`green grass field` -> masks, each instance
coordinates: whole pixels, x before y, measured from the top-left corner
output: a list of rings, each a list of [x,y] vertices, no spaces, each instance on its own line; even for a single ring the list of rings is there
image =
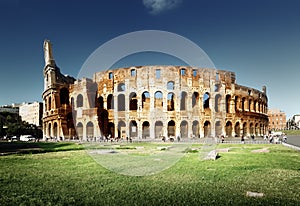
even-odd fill
[[[92,157],[88,155],[81,145],[70,143],[35,143],[18,145],[14,142],[14,150],[21,153],[15,154],[0,156],[0,205],[139,205],[300,205],[300,153],[280,145],[239,145],[219,144],[217,148],[232,148],[227,152],[219,153],[220,157],[214,161],[204,161],[197,152],[189,152],[172,167],[154,175],[146,176],[126,176],[109,171],[94,161]],[[263,197],[246,197],[246,191],[265,193]],[[253,153],[252,150],[260,149],[268,148],[270,153]],[[9,144],[0,143],[1,152],[8,151]],[[126,149],[133,150],[135,146],[141,146],[137,143],[125,145]],[[143,148],[152,147],[154,143],[142,143]],[[198,148],[202,145],[192,145],[192,148]],[[25,146],[27,150],[22,150]]]

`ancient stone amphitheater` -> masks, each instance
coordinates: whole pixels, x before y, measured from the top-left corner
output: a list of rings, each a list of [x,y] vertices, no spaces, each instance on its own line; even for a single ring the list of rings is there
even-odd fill
[[[142,66],[117,69],[94,73],[93,79],[85,78],[78,80],[68,76],[62,75],[53,58],[50,43],[46,41],[44,47],[45,51],[44,86],[43,98],[44,102],[43,129],[45,138],[78,139],[86,140],[105,137],[141,139],[152,139],[166,137],[197,138],[208,137],[214,137],[222,135],[226,137],[237,136],[264,135],[267,131],[268,119],[267,112],[268,102],[265,86],[261,91],[237,84],[235,74],[229,71],[182,66]]]

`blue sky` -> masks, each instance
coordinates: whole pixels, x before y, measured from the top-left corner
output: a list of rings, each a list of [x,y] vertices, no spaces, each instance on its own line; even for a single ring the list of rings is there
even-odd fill
[[[44,65],[43,52],[43,42],[45,38],[52,41],[55,59],[62,72],[76,77],[82,65],[92,52],[104,43],[120,35],[130,32],[142,30],[160,30],[172,32],[186,37],[201,47],[213,61],[217,68],[235,72],[238,84],[252,87],[261,90],[262,86],[266,84],[270,108],[278,108],[286,112],[289,117],[300,112],[299,104],[300,98],[298,91],[300,79],[300,1],[294,0],[208,0],[110,0],[104,1],[88,0],[84,1],[74,0],[0,0],[0,105],[22,102],[40,101],[43,88],[43,78],[42,74]],[[130,57],[115,66],[130,64],[134,65],[149,64],[178,64],[175,59],[164,55],[157,55],[149,59],[149,55],[141,55],[135,58]]]

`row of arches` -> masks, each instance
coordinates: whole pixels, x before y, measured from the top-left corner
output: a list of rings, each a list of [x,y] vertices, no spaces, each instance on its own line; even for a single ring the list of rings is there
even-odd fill
[[[115,108],[114,97],[111,93],[107,96],[106,103],[107,103],[106,107],[108,110],[112,109],[116,109],[119,111],[125,111],[126,109],[125,99],[125,94],[119,94],[117,97],[117,108]],[[160,108],[164,107],[163,94],[160,90],[154,93],[154,97],[153,101],[154,108]],[[167,93],[167,111],[175,111],[176,95],[172,92]],[[179,109],[182,111],[188,109],[188,99],[187,101],[188,96],[187,92],[180,92],[179,103]],[[138,110],[138,98],[136,92],[129,93],[129,110]],[[149,92],[146,91],[141,94],[141,109],[145,109],[150,108],[150,101],[151,101]],[[198,92],[194,92],[192,95],[191,107],[192,109],[200,107],[199,103],[200,99],[200,96]],[[209,108],[210,94],[206,92],[203,96],[203,109]],[[216,101],[215,108],[216,112],[220,111],[221,99],[221,95],[217,94],[215,99]],[[104,108],[104,99],[101,95],[97,100],[97,104],[100,108]]]
[[[182,138],[187,138],[191,137],[196,138],[200,137],[200,129],[203,130],[203,136],[208,137],[212,136],[212,126],[210,121],[205,121],[202,126],[202,128],[200,128],[199,122],[196,120],[192,122],[192,127],[190,132],[189,129],[189,123],[184,120],[180,122],[179,127],[179,132],[175,131],[177,126],[175,121],[171,120],[169,122],[165,123],[159,120],[154,122],[152,128],[149,121],[143,121],[141,127],[141,134],[139,134],[138,124],[135,120],[131,120],[127,125],[125,121],[119,121],[115,128],[114,122],[109,122],[108,127],[109,132],[107,133],[112,137],[117,136],[121,138],[125,138],[129,135],[131,137],[136,138],[149,139],[152,133],[155,138],[160,138],[165,135],[169,137],[171,136],[175,137],[179,136]],[[243,123],[237,122],[233,125],[231,121],[227,121],[224,127],[224,131],[221,121],[215,121],[215,136],[223,135],[225,130],[225,135],[229,137],[234,136],[238,137],[242,135],[246,136],[253,135],[257,136],[265,134],[267,129],[265,125],[261,123]],[[86,129],[86,137],[90,138],[94,136],[94,125],[92,122],[88,122],[85,127]],[[76,127],[77,135],[79,138],[83,138],[84,136],[83,124],[79,122]],[[115,136],[115,129],[117,129],[118,134]],[[153,128],[153,132],[149,131]]]

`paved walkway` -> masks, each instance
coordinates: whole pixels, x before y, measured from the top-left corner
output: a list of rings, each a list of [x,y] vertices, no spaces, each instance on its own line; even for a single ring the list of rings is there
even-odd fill
[[[300,136],[286,136],[288,137],[287,142],[289,144],[294,145],[300,147]]]

